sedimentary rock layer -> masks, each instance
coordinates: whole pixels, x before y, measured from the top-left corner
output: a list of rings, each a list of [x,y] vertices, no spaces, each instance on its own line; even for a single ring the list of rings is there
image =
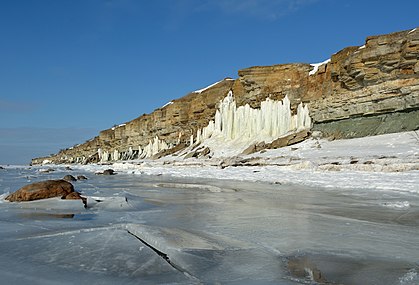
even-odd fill
[[[398,131],[413,130],[419,128],[419,31],[415,29],[384,35],[368,37],[363,45],[346,48],[332,55],[331,58],[318,65],[299,63],[252,67],[238,71],[238,79],[226,79],[201,90],[193,92],[162,107],[149,114],[145,114],[127,123],[102,131],[98,136],[83,144],[62,151],[51,157],[34,159],[32,163],[36,164],[46,160],[57,163],[87,162],[97,162],[106,154],[109,159],[127,159],[153,155],[160,158],[162,153],[172,153],[171,149],[183,148],[189,145],[191,136],[196,137],[197,131],[203,129],[215,118],[220,102],[232,91],[237,107],[248,105],[252,108],[259,108],[265,100],[279,101],[287,97],[294,115],[297,111],[297,106],[301,103],[307,105],[314,128],[334,137],[356,137]]]

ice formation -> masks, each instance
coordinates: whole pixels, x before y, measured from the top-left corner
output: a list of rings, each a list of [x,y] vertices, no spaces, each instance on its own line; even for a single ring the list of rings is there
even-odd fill
[[[147,158],[152,156],[160,152],[160,151],[168,149],[169,147],[165,141],[158,138],[158,136],[157,136],[153,139],[155,140],[150,140],[148,145],[142,150],[141,154],[139,154],[139,158]]]
[[[165,141],[159,139],[157,135],[153,140],[150,140],[148,145],[147,145],[142,149],[141,145],[138,147],[138,151],[131,147],[126,151],[120,152],[116,149],[110,152],[109,151],[105,151],[99,148],[98,151],[98,157],[100,162],[114,161],[121,160],[127,160],[137,158],[137,157],[141,159],[150,157],[156,154],[161,151],[170,148]]]
[[[311,121],[307,105],[299,104],[295,115],[291,113],[290,101],[287,96],[281,101],[276,101],[269,98],[261,103],[260,109],[253,109],[248,105],[237,107],[233,95],[232,90],[228,94],[220,103],[214,119],[209,122],[207,126],[197,131],[196,136],[190,135],[190,145],[195,145],[206,142],[210,138],[220,143],[233,142],[234,148],[238,148],[242,144],[249,146],[251,143],[264,141],[269,142],[289,133],[311,128]],[[130,148],[126,151],[121,152],[116,149],[109,151],[98,149],[99,162],[134,159],[137,158],[141,159],[148,158],[164,150],[169,149],[168,144],[157,136],[144,147],[139,146],[137,151]]]
[[[228,141],[238,140],[251,142],[255,140],[262,141],[271,141],[290,132],[311,128],[311,119],[309,115],[308,105],[298,104],[296,115],[292,115],[290,106],[290,102],[287,96],[281,101],[276,101],[269,98],[262,102],[260,109],[253,109],[247,104],[244,106],[237,107],[231,90],[226,97],[221,101],[214,120],[210,121],[208,125],[202,129],[198,130],[195,138],[191,137],[190,142],[195,144],[200,143],[211,137],[216,137]]]

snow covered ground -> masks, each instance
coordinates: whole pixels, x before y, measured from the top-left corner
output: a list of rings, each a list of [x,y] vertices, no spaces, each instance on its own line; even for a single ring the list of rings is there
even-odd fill
[[[208,160],[168,157],[162,160],[134,161],[110,165],[64,166],[47,165],[34,167],[6,166],[0,172],[0,277],[4,284],[301,284],[350,284],[419,285],[419,203],[418,136],[412,132],[358,139],[334,141],[312,139],[293,146],[240,157],[218,158]],[[10,193],[31,182],[60,178],[68,174],[88,176],[88,180],[73,182],[75,189],[87,197],[87,209],[80,202],[56,199],[19,203],[11,203],[3,199]],[[92,173],[110,168],[116,170],[118,175],[106,176]]]
[[[157,175],[168,175],[176,177],[182,177],[230,179],[288,184],[297,184],[318,187],[353,189],[362,189],[383,190],[419,193],[419,132],[404,132],[363,138],[329,141],[325,139],[311,139],[295,145],[275,150],[268,150],[244,156],[232,157],[219,157],[208,160],[191,158],[187,159],[172,156],[157,160],[136,161],[115,163],[111,166],[107,165],[93,165],[81,166],[84,170],[99,171],[110,167],[122,173]],[[227,149],[219,151],[228,154],[232,152]]]

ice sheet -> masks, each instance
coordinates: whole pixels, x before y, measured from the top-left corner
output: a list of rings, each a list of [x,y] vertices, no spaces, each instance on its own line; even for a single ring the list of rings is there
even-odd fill
[[[159,176],[127,174],[122,171],[112,176],[97,175],[74,167],[72,171],[60,166],[48,173],[39,172],[37,168],[7,169],[0,173],[0,194],[11,192],[30,181],[59,178],[67,174],[88,176],[89,180],[73,182],[76,190],[89,197],[88,208],[74,207],[62,200],[51,200],[26,204],[0,202],[0,275],[3,282],[18,284],[132,284],[197,284],[201,283],[244,284],[312,284],[319,272],[331,284],[348,284],[349,279],[361,284],[418,284],[419,241],[419,196],[415,193],[387,190],[355,189],[311,187],[303,185],[202,178],[182,178],[164,175]],[[255,170],[263,172],[265,168],[254,168],[244,176]],[[222,173],[233,178],[234,171]],[[301,266],[307,269],[299,273]]]

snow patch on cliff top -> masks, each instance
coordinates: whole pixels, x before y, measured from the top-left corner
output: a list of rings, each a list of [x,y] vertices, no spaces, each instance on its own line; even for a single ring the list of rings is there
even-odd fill
[[[171,101],[167,103],[161,107],[161,109],[166,107],[174,103],[175,102]]]
[[[113,130],[115,130],[117,128],[122,127],[126,125],[125,123],[118,125],[111,128]]]
[[[230,78],[226,78],[222,80],[221,80],[210,85],[202,89],[197,90],[192,92],[193,93],[201,93],[215,86],[225,80],[235,80]]]
[[[313,65],[313,71],[312,69],[309,73],[309,75],[314,75],[318,70],[318,69],[321,65],[329,63],[332,60],[328,59],[324,61],[319,63],[310,64],[312,67]]]

